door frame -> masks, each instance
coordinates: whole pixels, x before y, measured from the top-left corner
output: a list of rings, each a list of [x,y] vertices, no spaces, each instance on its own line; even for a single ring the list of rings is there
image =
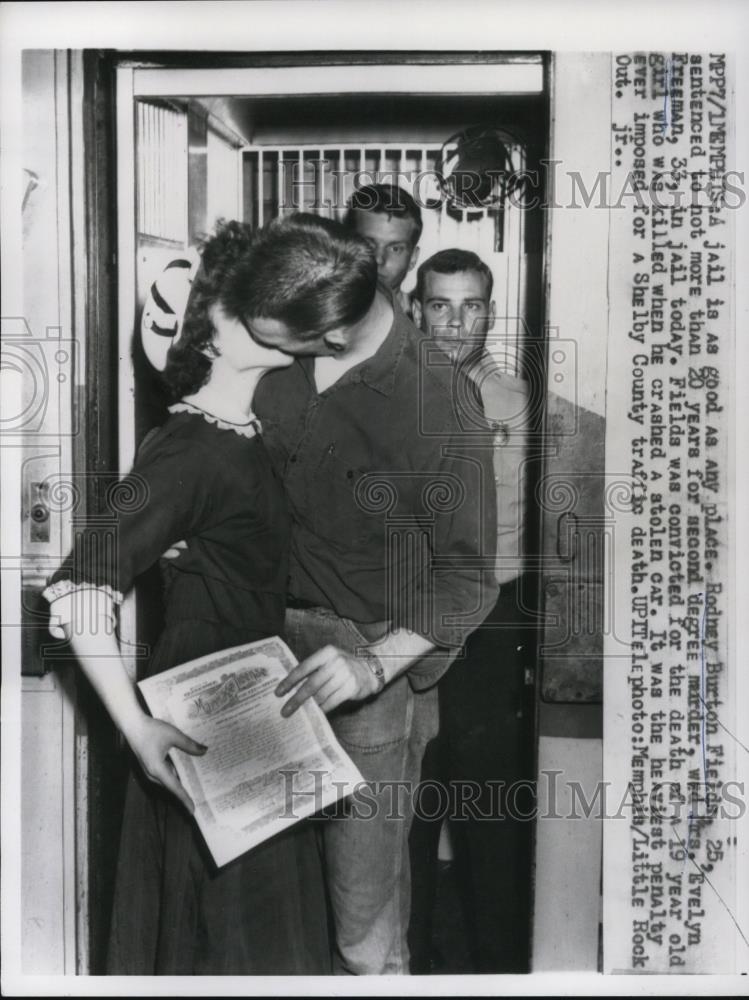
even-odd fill
[[[201,97],[212,93],[262,97],[313,96],[314,92],[360,94],[371,92],[372,74],[382,67],[381,94],[393,90],[396,84],[404,89],[393,92],[437,95],[441,93],[491,96],[533,94],[543,98],[546,110],[546,149],[548,145],[550,86],[550,54],[545,52],[378,52],[242,53],[141,52],[108,52],[105,57],[112,77],[110,112],[115,124],[115,151],[90,168],[102,176],[116,177],[109,203],[116,207],[116,218],[110,222],[116,249],[113,299],[108,300],[109,324],[105,312],[97,319],[106,323],[98,329],[110,329],[116,317],[116,406],[110,404],[114,419],[117,455],[113,468],[126,469],[133,463],[136,447],[135,384],[130,347],[137,322],[135,106],[137,98],[172,96]],[[128,596],[121,609],[120,633],[132,652],[122,649],[127,667],[135,677],[135,648],[138,625],[134,595]],[[539,291],[543,294],[547,286],[548,219],[543,221]],[[506,82],[515,74],[533,89],[506,90],[498,86],[497,69],[502,68]],[[435,67],[425,91],[414,89],[413,66],[425,71]],[[541,299],[534,326],[538,337],[544,338],[546,300]],[[312,92],[307,81],[311,67],[315,72],[316,86],[329,89]],[[98,280],[102,280],[107,249],[99,245],[100,265]],[[351,86],[352,68],[361,70],[358,86]],[[533,751],[534,769],[537,763],[537,739]],[[538,525],[531,525],[531,534],[538,534]],[[446,73],[447,67],[455,67],[455,73]]]

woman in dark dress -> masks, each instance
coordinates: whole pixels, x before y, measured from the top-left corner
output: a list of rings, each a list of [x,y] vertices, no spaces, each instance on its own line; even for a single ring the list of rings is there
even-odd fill
[[[250,410],[255,387],[264,371],[291,363],[292,357],[256,344],[239,322],[228,318],[222,307],[222,290],[251,236],[243,225],[228,222],[204,245],[202,257],[173,262],[153,287],[144,312],[143,335],[146,352],[178,399],[164,425],[147,437],[127,482],[132,509],[119,515],[114,550],[95,526],[88,528],[47,589],[53,634],[68,637],[83,669],[138,760],[129,779],[118,864],[107,973],[116,974],[326,974],[330,968],[323,883],[313,829],[303,821],[217,871],[191,815],[192,804],[166,755],[171,750],[198,755],[206,750],[167,722],[151,718],[142,708],[119,653],[114,633],[114,609],[137,577],[178,540],[189,539],[189,554],[175,562],[160,560],[165,589],[166,623],[146,670],[149,676],[196,657],[280,633],[283,627],[289,530],[285,499],[264,447],[260,426]]]

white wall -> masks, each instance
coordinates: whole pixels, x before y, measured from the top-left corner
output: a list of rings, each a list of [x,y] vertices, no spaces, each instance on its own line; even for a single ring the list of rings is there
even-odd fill
[[[607,276],[608,211],[591,207],[566,208],[570,188],[566,176],[567,171],[584,170],[588,190],[592,182],[587,173],[593,163],[608,167],[610,144],[610,56],[605,54],[555,53],[553,60],[551,159],[558,161],[556,177],[562,180],[554,202],[562,207],[550,209],[550,231],[548,323],[560,338],[575,340],[578,368],[576,379],[550,384],[549,390],[600,415],[605,415],[606,355],[608,321]],[[539,742],[539,818],[537,829],[533,956],[532,971],[596,971],[601,907],[600,893],[602,820],[594,819],[544,819],[544,772],[560,770],[557,812],[564,817],[570,798],[563,792],[567,782],[577,781],[584,787],[588,801],[602,776],[602,739],[574,733],[576,723],[594,706],[549,706],[559,715],[565,715],[566,736],[550,735],[541,731]]]
[[[609,211],[598,206],[598,193],[586,209],[579,188],[573,199],[578,207],[569,207],[573,193],[569,173],[579,172],[589,192],[594,184],[594,169],[609,170],[611,113],[610,99],[610,56],[605,53],[561,53],[553,55],[553,82],[550,161],[561,161],[554,167],[556,208],[550,210],[551,237],[549,298],[547,316],[550,326],[557,329],[560,337],[573,339],[577,342],[578,377],[574,383],[566,382],[550,386],[553,391],[600,415],[605,414],[606,358],[608,323],[608,295],[607,288]]]
[[[27,379],[27,390],[45,399],[48,406],[34,432],[24,434],[22,490],[22,574],[25,587],[41,589],[50,570],[59,562],[68,544],[67,516],[63,513],[50,515],[50,543],[34,542],[29,532],[28,501],[30,482],[61,474],[66,480],[72,468],[72,401],[76,373],[72,364],[59,362],[62,348],[71,359],[70,341],[73,337],[70,233],[71,207],[69,188],[69,70],[67,54],[48,51],[25,52],[23,70],[23,167],[37,178],[23,212],[23,307],[29,341],[41,342],[49,381],[33,384]],[[76,904],[75,787],[76,748],[74,690],[69,673],[23,678],[21,693],[21,902],[22,972],[46,975],[76,972]]]

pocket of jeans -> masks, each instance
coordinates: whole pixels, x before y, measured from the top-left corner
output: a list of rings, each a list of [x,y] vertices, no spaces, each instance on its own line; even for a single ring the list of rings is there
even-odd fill
[[[409,739],[413,712],[412,707],[413,693],[404,677],[399,677],[376,697],[367,701],[355,703],[347,703],[330,715],[329,720],[336,735],[343,746],[365,753],[373,753],[395,747]]]
[[[341,621],[356,641],[357,645],[369,646],[375,643],[386,635],[390,629],[390,621],[380,621],[360,623],[348,618],[341,618]]]

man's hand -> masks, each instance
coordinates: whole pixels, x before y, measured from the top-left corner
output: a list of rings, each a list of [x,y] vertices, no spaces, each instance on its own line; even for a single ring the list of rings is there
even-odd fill
[[[175,559],[179,557],[180,553],[186,550],[188,546],[186,540],[181,540],[176,542],[171,546],[162,554],[162,558],[169,559]]]
[[[162,720],[152,718],[144,713],[125,730],[124,734],[147,778],[152,782],[162,786],[174,794],[190,813],[194,813],[194,804],[181,783],[171,762],[167,758],[167,754],[173,747],[193,755],[203,755],[208,748],[192,739],[176,727]]]
[[[366,662],[333,646],[325,646],[300,663],[275,689],[275,694],[281,697],[300,684],[293,696],[282,706],[281,713],[284,717],[291,716],[309,697],[313,697],[326,715],[345,702],[363,700],[380,691],[380,682]]]

